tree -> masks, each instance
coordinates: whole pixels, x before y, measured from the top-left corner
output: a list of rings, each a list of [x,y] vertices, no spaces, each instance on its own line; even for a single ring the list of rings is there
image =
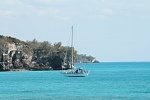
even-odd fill
[[[39,46],[40,49],[51,50],[52,46],[48,41],[43,41],[45,42],[40,43],[40,48]]]
[[[55,43],[53,48],[54,48],[55,51],[59,51],[59,50],[61,46],[61,42],[57,42],[59,43]]]

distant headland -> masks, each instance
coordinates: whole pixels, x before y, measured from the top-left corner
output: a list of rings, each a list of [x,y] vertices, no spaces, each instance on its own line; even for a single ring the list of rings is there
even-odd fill
[[[39,70],[57,70],[61,69],[62,64],[64,60],[64,56],[66,51],[68,52],[67,56],[68,58],[66,59],[70,60],[69,56],[71,55],[71,47],[66,46],[62,46],[61,42],[56,43],[52,44],[47,41],[42,42],[38,42],[35,38],[31,41],[22,41],[18,39],[8,36],[4,36],[0,35],[0,71],[14,71],[33,70],[34,71]],[[75,63],[97,63],[100,61],[97,61],[95,57],[89,56],[84,55],[86,54],[77,54],[77,52],[78,51],[74,50],[74,55]]]

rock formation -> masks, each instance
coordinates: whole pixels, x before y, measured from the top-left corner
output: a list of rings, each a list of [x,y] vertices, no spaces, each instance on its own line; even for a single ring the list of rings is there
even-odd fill
[[[25,42],[11,37],[7,37],[3,36],[0,35],[0,71],[11,71],[30,70],[60,70],[63,63],[66,52],[66,51],[68,52],[67,59],[70,60],[71,50],[71,47],[69,47],[61,46],[61,42],[56,43],[52,45],[47,41],[41,42],[37,42],[35,38],[33,41],[29,41]],[[77,57],[75,61],[75,62],[79,62],[79,60],[83,62],[90,62],[94,61],[95,58],[91,56],[89,57],[78,55],[76,49],[74,52],[74,57]],[[96,59],[95,61],[97,61]]]

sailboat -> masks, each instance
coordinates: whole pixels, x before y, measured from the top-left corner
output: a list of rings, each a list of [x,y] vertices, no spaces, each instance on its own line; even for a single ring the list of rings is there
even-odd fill
[[[86,70],[82,67],[84,66],[79,67],[75,67],[74,64],[74,59],[73,54],[74,50],[73,45],[73,25],[71,29],[72,29],[72,37],[71,41],[72,39],[71,44],[71,62],[68,67],[70,69],[64,70],[63,69],[64,68],[66,67],[62,66],[62,73],[63,74],[66,76],[71,77],[84,77],[89,75],[90,71],[88,70]],[[64,59],[64,63],[65,65],[65,61]],[[66,60],[66,55],[65,58]]]

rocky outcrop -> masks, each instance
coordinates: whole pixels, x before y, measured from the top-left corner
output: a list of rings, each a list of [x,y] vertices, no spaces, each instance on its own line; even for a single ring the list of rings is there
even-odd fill
[[[33,41],[29,41],[25,42],[19,40],[11,37],[5,37],[0,35],[0,71],[15,71],[30,70],[34,71],[39,70],[57,70],[62,69],[62,66],[66,52],[66,51],[68,52],[66,57],[67,57],[69,63],[71,61],[70,57],[72,48],[70,47],[61,46],[61,42],[56,43],[52,45],[47,41],[41,42],[37,42],[35,38]],[[74,57],[76,57],[75,62],[85,63],[90,62],[97,62],[94,57],[90,56],[81,55],[77,55],[77,51],[75,49],[74,52]]]
[[[76,58],[75,57],[75,62],[78,63],[99,63],[98,59],[97,61],[96,58],[92,56],[88,56],[85,54],[78,54]]]
[[[8,43],[7,46],[8,48],[4,53],[1,49],[0,56],[1,54],[0,61],[0,71],[11,71],[18,70],[16,71],[21,70],[48,70],[57,69],[61,69],[61,65],[63,60],[58,56],[57,55],[55,56],[51,56],[49,51],[44,49],[37,49],[31,50],[33,51],[28,54],[23,51],[23,46],[24,48],[23,44],[20,44],[19,48],[18,50],[18,46],[15,43],[15,46],[13,42],[13,44]],[[59,53],[58,54],[59,56]]]

